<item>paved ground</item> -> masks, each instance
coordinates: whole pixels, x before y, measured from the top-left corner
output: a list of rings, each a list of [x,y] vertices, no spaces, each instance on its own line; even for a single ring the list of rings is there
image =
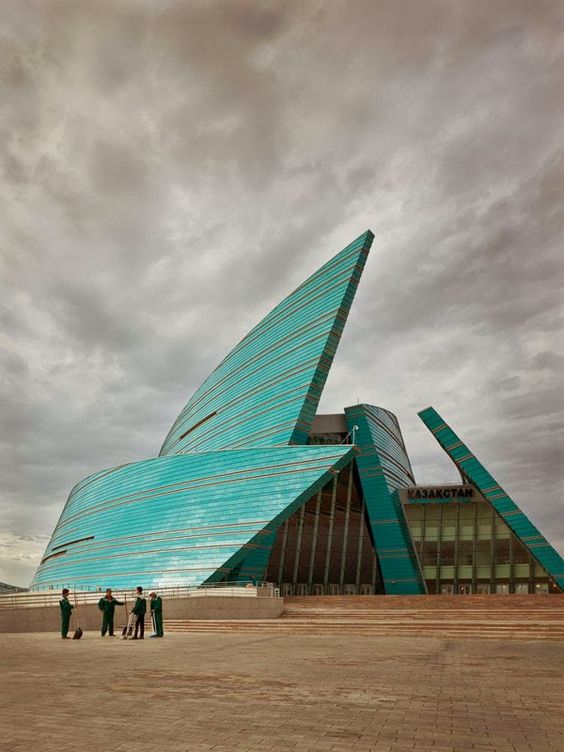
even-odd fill
[[[138,752],[281,751],[383,752],[480,750],[494,752],[564,752],[564,643],[360,637],[265,636],[180,634],[142,642],[125,642],[88,633],[81,641],[62,641],[54,635],[1,635],[0,751]]]

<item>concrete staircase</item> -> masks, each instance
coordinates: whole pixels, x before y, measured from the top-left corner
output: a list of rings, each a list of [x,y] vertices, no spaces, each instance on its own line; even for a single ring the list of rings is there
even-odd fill
[[[333,596],[285,597],[284,611],[280,619],[244,620],[167,620],[164,628],[171,632],[244,633],[249,634],[352,635],[452,638],[551,640],[564,641],[564,595],[519,595],[475,596]]]

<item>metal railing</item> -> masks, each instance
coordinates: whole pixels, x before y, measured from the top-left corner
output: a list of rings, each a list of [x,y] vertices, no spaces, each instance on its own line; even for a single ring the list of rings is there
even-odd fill
[[[165,599],[196,597],[279,597],[279,590],[270,583],[246,581],[216,583],[198,586],[176,585],[169,585],[162,587],[144,588],[145,598],[153,591]],[[64,586],[70,590],[69,599],[79,605],[96,604],[105,593],[105,589],[85,589],[67,584],[57,588],[0,595],[0,610],[17,608],[57,606],[61,598],[61,591]],[[135,589],[112,588],[112,594],[119,601],[129,600],[132,604],[136,596]]]

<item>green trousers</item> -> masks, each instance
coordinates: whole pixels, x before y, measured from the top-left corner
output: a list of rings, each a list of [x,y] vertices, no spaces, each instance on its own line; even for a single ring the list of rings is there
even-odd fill
[[[155,628],[155,632],[158,637],[163,637],[163,621],[162,610],[160,611],[154,611],[153,613]]]
[[[114,614],[108,614],[104,613],[102,622],[101,633],[103,637],[106,633],[107,630],[110,636],[114,634]]]
[[[68,614],[61,614],[61,635],[63,638],[67,637],[69,629],[70,623],[70,613]]]

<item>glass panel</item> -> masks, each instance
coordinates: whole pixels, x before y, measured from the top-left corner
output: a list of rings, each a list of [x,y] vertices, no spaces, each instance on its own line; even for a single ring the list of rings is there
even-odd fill
[[[473,541],[460,541],[458,549],[458,562],[459,566],[472,566],[473,562],[473,551],[474,545]]]
[[[474,525],[467,521],[463,522],[461,520],[459,528],[459,538],[462,540],[472,540],[474,536]]]
[[[501,518],[497,517],[495,519],[495,534],[497,539],[505,539],[510,537],[510,533],[509,529],[504,521]]]
[[[476,569],[476,577],[479,578],[485,579],[489,579],[491,575],[491,567],[489,566],[477,566]]]
[[[404,507],[406,515],[410,524],[414,522],[423,520],[423,508],[421,505],[413,504],[406,504]]]
[[[496,564],[510,564],[510,547],[509,540],[503,540],[501,541],[496,541],[495,547],[495,551],[494,555]]]
[[[440,548],[440,564],[443,565],[450,566],[455,564],[455,542],[442,542]]]
[[[441,579],[454,579],[454,567],[452,566],[441,566],[440,571],[440,575]]]
[[[477,536],[479,540],[487,539],[488,541],[491,539],[493,527],[492,520],[482,520],[478,519],[478,527]]]
[[[528,564],[530,559],[528,550],[517,538],[513,537],[512,544],[512,555],[514,564]]]
[[[484,567],[485,566],[489,567],[491,564],[491,544],[490,540],[482,541],[481,540],[476,542],[476,565]]]
[[[445,521],[455,524],[458,518],[458,504],[447,503],[442,505],[443,516],[443,522]]]
[[[434,542],[426,542],[423,551],[422,558],[422,562],[423,566],[435,566],[437,563],[438,543]]]
[[[514,566],[514,576],[517,577],[525,578],[529,577],[530,572],[530,568],[528,564],[518,564]]]

